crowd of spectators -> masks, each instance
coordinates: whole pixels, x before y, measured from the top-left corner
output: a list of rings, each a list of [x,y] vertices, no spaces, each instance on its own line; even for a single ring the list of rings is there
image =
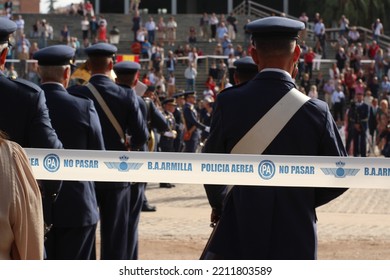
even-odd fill
[[[362,38],[357,26],[351,26],[350,22],[346,16],[342,15],[338,22],[337,37],[334,41],[326,38],[332,35],[326,32],[326,25],[318,12],[313,19],[314,40],[312,45],[307,45],[305,40],[308,39],[308,32],[303,32],[300,46],[302,50],[300,68],[300,74],[297,81],[301,91],[312,97],[318,96],[327,102],[339,127],[345,129],[346,141],[346,147],[350,155],[357,156],[376,155],[381,154],[389,156],[389,124],[390,116],[387,109],[390,96],[389,83],[390,48],[385,49],[379,45],[380,36],[384,34],[383,26],[379,18],[371,26],[372,38]],[[328,58],[333,61],[327,71],[319,65],[322,59]],[[308,25],[309,20],[304,12],[299,19]],[[318,75],[315,79],[312,77],[313,69],[318,70]],[[315,86],[317,93],[313,94],[313,86]],[[334,57],[329,57],[330,53],[335,53]],[[313,66],[316,61],[317,67]],[[382,108],[377,104],[382,104]]]
[[[388,125],[390,117],[388,111],[390,88],[390,49],[384,49],[380,40],[385,31],[379,18],[371,26],[372,38],[363,38],[357,27],[352,25],[346,16],[342,15],[338,22],[336,37],[327,32],[324,20],[318,12],[311,18],[303,12],[299,18],[308,27],[301,35],[299,42],[302,52],[296,84],[301,91],[313,98],[321,98],[326,102],[334,114],[334,118],[340,128],[345,129],[347,135],[355,133],[352,128],[356,122],[364,122],[367,138],[363,139],[369,147],[367,154],[374,154],[378,150],[385,154],[389,140]],[[190,27],[184,40],[177,38],[178,23],[173,15],[159,15],[157,20],[150,14],[144,23],[137,6],[131,9],[131,28],[133,39],[130,49],[132,54],[140,55],[144,82],[150,85],[162,88],[166,95],[171,96],[177,91],[176,82],[180,75],[186,82],[184,90],[195,90],[205,94],[201,97],[211,96],[215,98],[219,91],[234,84],[232,77],[234,72],[234,60],[249,54],[251,46],[250,38],[244,28],[240,29],[237,17],[232,12],[228,16],[204,13]],[[98,42],[119,43],[111,40],[114,34],[119,41],[120,31],[114,26],[107,32],[108,23],[103,15],[95,15],[92,4],[86,0],[86,4],[70,5],[69,14],[79,15],[80,29],[79,34],[72,34],[66,24],[60,31],[54,31],[50,24],[44,19],[37,20],[28,37],[38,39],[36,44],[31,44],[24,33],[24,24],[22,16],[13,17],[19,28],[14,37],[14,47],[9,58],[29,59],[35,51],[48,45],[48,41],[53,40],[54,34],[59,33],[61,42],[75,48],[78,54],[82,54],[84,48]],[[355,105],[359,94],[363,95],[371,113],[366,117],[359,117],[350,108]],[[197,88],[199,72],[198,65],[203,62],[203,54],[209,57],[207,78],[201,88]],[[19,76],[15,70],[7,69],[9,75],[26,77],[36,81],[36,65],[30,62]],[[208,52],[204,53],[198,42],[209,43]],[[177,64],[183,64],[185,69],[182,73],[177,71]],[[238,32],[242,32],[241,41],[237,41]],[[354,146],[352,141],[350,154],[357,154],[352,151]],[[328,58],[332,63],[320,63]],[[248,20],[240,25],[244,27]]]

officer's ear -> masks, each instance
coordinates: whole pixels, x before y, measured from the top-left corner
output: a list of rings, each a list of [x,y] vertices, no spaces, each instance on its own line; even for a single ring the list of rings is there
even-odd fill
[[[113,68],[114,63],[112,59],[111,58],[108,65],[108,69],[110,72]]]
[[[68,67],[66,67],[63,74],[63,79],[65,80],[69,80],[71,75],[71,70],[70,66]]]
[[[236,71],[235,71],[233,75],[233,77],[235,84],[240,84],[240,81]]]
[[[135,78],[133,83],[132,86],[133,87],[135,87],[136,86],[138,82],[138,78]]]
[[[250,50],[250,54],[256,65],[257,63],[258,65],[259,61],[257,55],[256,48],[254,47],[253,46]]]
[[[294,63],[300,62],[299,61],[301,52],[301,48],[300,48],[299,44],[296,43],[296,45],[294,51],[293,59]]]
[[[8,52],[8,48],[6,48],[8,47],[4,48],[0,55],[0,65],[4,65],[5,63]]]

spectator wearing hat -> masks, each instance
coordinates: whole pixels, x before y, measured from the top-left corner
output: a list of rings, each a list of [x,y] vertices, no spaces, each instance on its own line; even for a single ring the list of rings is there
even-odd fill
[[[240,85],[225,90],[218,95],[214,108],[210,134],[204,148],[205,153],[258,153],[282,155],[347,156],[337,128],[326,104],[318,99],[310,99],[295,90],[294,79],[298,71],[297,64],[301,51],[297,43],[298,33],[306,27],[302,22],[282,17],[268,17],[247,23],[246,29],[251,33],[254,47],[250,53],[259,70],[256,78]],[[315,259],[317,250],[316,225],[316,215],[315,208],[341,195],[346,189],[267,187],[247,187],[240,185],[232,188],[226,198],[227,189],[205,188],[212,208],[212,222],[219,222],[205,250],[202,258],[225,259]],[[248,130],[258,134],[256,123],[283,97],[292,97],[292,91],[296,93],[295,98],[301,98],[305,100],[280,131],[278,130],[277,136],[260,149],[256,136],[244,142],[240,139],[248,137]],[[270,131],[260,131],[261,136],[272,132]],[[285,114],[284,109],[279,114]],[[237,144],[242,147],[234,148]]]
[[[69,94],[66,89],[69,83],[71,73],[70,62],[75,54],[74,48],[63,45],[54,45],[42,49],[34,53],[33,58],[38,61],[38,72],[41,79],[41,88],[45,91],[46,101],[49,110],[49,114],[52,124],[65,148],[69,149],[92,150],[104,150],[102,130],[97,112],[92,101],[83,97]],[[53,207],[52,213],[53,217],[53,225],[45,242],[47,259],[71,260],[96,259],[95,246],[96,227],[99,219],[94,182],[88,181],[64,181],[62,191]]]
[[[130,90],[126,90],[110,79],[111,70],[113,69],[113,55],[118,51],[115,46],[105,43],[99,43],[84,49],[88,56],[87,65],[91,72],[91,77],[88,84],[84,86],[74,86],[68,89],[72,93],[79,93],[93,100],[99,116],[102,127],[104,142],[106,150],[127,151],[131,145],[133,150],[140,148],[146,143],[148,136],[148,132],[147,127],[139,107],[139,103],[135,94]],[[131,208],[130,201],[130,182],[96,182],[96,192],[100,215],[101,235],[101,259],[111,259],[115,260],[128,259],[128,252],[127,248],[128,240],[128,236],[124,233],[128,232],[129,224],[129,212]],[[112,118],[108,117],[102,107],[108,107],[121,128],[117,130],[112,123]],[[105,100],[106,106],[97,100],[98,94]],[[125,138],[124,134],[128,135],[131,140],[130,144]]]

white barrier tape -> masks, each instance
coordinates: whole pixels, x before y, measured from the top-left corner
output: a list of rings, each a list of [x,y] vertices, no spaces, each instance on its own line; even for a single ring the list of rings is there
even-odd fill
[[[196,184],[259,185],[266,186],[337,187],[360,188],[380,188],[390,189],[390,160],[385,158],[322,157],[302,156],[241,155],[225,154],[167,153],[104,151],[66,150],[42,149],[26,149],[32,168],[37,179],[60,180],[115,181],[144,182],[162,182]]]

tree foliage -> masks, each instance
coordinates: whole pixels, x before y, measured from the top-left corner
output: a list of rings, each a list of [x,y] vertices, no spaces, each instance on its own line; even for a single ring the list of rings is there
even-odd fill
[[[322,16],[326,25],[329,26],[336,25],[343,14],[350,20],[350,24],[370,28],[372,23],[374,22],[376,18],[380,18],[385,27],[385,31],[390,31],[390,18],[388,19],[386,12],[390,11],[390,0],[328,0],[324,1],[320,0],[300,0],[299,2],[300,10],[306,12],[309,16],[313,16],[317,11]]]

